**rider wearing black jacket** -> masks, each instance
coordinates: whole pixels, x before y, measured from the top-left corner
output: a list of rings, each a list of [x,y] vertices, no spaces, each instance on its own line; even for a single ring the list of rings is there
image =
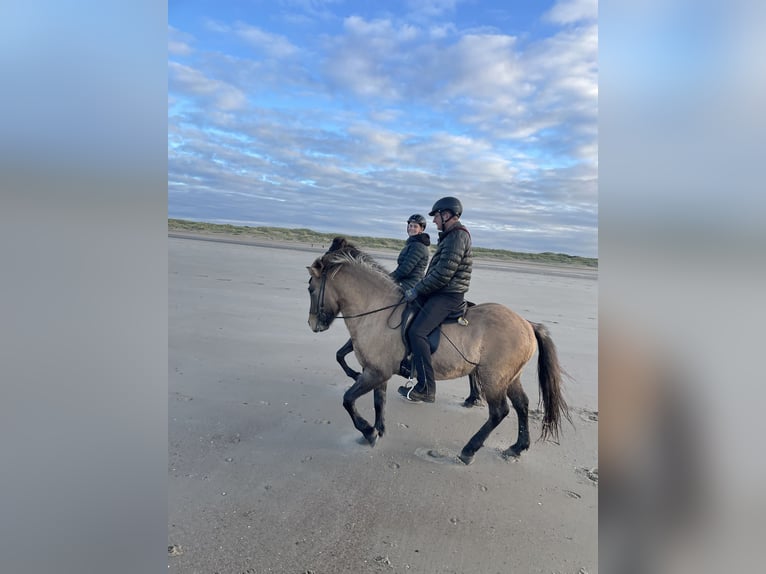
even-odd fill
[[[422,215],[414,214],[408,219],[408,230],[409,236],[397,259],[397,268],[390,275],[400,286],[404,292],[412,287],[424,276],[429,256],[430,236],[424,232],[426,225],[426,220]]]
[[[462,213],[462,204],[456,197],[444,197],[435,203],[430,213],[440,231],[437,249],[432,258],[424,277],[411,288],[405,291],[405,299],[409,302],[417,300],[420,309],[407,332],[418,382],[413,389],[400,387],[399,392],[414,402],[435,402],[435,382],[428,336],[451,313],[460,310],[469,287],[472,269],[472,250],[470,233],[459,220]]]

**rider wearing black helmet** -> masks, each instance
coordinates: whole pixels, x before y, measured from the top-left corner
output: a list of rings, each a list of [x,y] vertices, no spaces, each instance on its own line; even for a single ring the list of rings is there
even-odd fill
[[[413,389],[402,386],[398,391],[413,402],[435,402],[435,382],[428,336],[452,312],[460,310],[469,287],[472,268],[472,252],[470,232],[459,220],[463,210],[461,202],[456,197],[445,197],[437,200],[429,214],[440,231],[437,248],[428,266],[425,276],[411,288],[405,291],[405,297],[408,302],[417,301],[421,309],[414,319],[408,331],[408,335],[418,382]]]

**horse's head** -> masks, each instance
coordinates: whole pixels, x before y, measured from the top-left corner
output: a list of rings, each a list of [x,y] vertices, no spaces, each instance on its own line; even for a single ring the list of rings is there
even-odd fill
[[[341,307],[366,301],[369,297],[371,289],[382,288],[386,296],[400,296],[400,291],[386,270],[371,257],[343,238],[338,236],[333,242],[333,247],[307,267],[310,275],[308,288],[311,302],[308,323],[314,332],[320,332],[328,329],[337,316],[342,312]]]
[[[314,332],[326,331],[339,313],[339,307],[335,291],[332,287],[328,287],[328,273],[332,273],[321,256],[316,259],[312,265],[307,268],[310,274],[308,290],[310,297],[310,308],[308,321],[309,325]]]

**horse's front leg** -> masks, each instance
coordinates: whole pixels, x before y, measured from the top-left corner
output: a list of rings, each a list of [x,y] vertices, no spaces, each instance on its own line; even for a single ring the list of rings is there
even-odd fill
[[[351,368],[346,362],[345,357],[353,351],[353,343],[350,338],[336,353],[336,360],[340,365],[346,374],[347,375],[354,380],[360,375],[360,373]]]
[[[372,447],[376,444],[380,433],[378,429],[370,425],[368,421],[359,414],[356,408],[355,403],[358,398],[386,383],[386,379],[374,371],[365,369],[357,378],[355,383],[344,393],[343,401],[343,405],[349,414],[356,429],[360,431]],[[377,392],[375,397],[376,413],[376,424],[383,419],[383,404],[377,398]],[[379,402],[381,411],[379,415],[377,409]]]

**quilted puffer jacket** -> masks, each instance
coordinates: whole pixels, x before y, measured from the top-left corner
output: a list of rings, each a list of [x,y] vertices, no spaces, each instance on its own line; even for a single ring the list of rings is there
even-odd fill
[[[472,269],[472,250],[470,232],[459,222],[447,231],[440,233],[437,248],[428,266],[425,276],[413,287],[419,295],[428,295],[438,291],[448,293],[464,293],[468,291]]]
[[[399,284],[403,291],[413,287],[424,275],[427,265],[429,256],[430,236],[426,233],[421,233],[416,235],[408,237],[405,246],[400,253],[397,260],[398,266],[390,275]]]

